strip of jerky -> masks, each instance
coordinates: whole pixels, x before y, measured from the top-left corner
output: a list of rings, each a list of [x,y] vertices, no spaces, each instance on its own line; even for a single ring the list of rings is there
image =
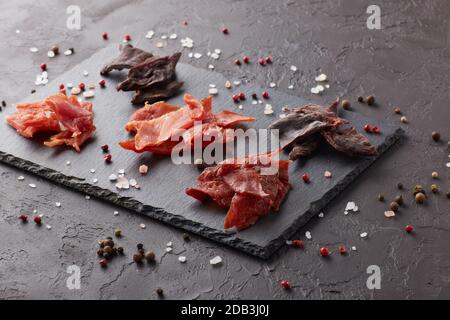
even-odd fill
[[[287,115],[287,116],[276,121],[269,126],[269,129],[273,130],[275,129],[279,130],[279,136],[281,148],[285,149],[290,147],[292,143],[296,140],[300,141],[313,134],[322,130],[331,128],[334,125],[324,121],[323,121],[318,113],[304,114],[295,112]]]
[[[131,102],[134,104],[141,104],[146,102],[150,104],[163,100],[167,99],[175,95],[182,86],[184,82],[179,82],[174,80],[166,84],[161,85],[141,90],[136,91],[136,93],[133,97]]]
[[[332,147],[339,151],[351,156],[369,156],[377,154],[376,148],[371,143],[365,136],[357,132],[354,127],[347,125],[341,125],[336,127],[329,130],[322,131],[321,134]]]
[[[159,57],[152,57],[130,69],[126,80],[122,81],[116,89],[126,91],[140,90],[165,83],[167,83],[175,77],[175,71],[176,65],[182,53],[178,52],[171,56]]]
[[[289,159],[293,161],[297,160],[301,157],[306,157],[312,154],[318,147],[322,139],[321,135],[317,133],[303,140],[299,141],[294,141],[292,150],[290,151],[289,155]]]
[[[143,50],[136,48],[129,44],[127,44],[119,47],[120,51],[120,55],[112,61],[103,67],[103,68],[100,72],[101,75],[106,75],[113,70],[118,70],[129,69],[154,56],[152,54]]]

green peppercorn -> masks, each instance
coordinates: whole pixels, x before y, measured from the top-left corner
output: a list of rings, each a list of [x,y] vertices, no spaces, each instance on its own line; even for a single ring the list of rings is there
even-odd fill
[[[371,106],[375,104],[375,97],[372,95],[371,95],[367,97],[366,100],[368,105]]]
[[[149,264],[150,263],[151,263],[155,261],[155,255],[153,251],[149,251],[145,253],[145,258]]]
[[[399,204],[396,202],[391,202],[390,205],[390,210],[396,212],[397,212],[399,208]]]
[[[433,131],[432,134],[432,139],[436,142],[438,142],[440,139],[440,133],[439,133],[435,131]]]
[[[158,296],[162,296],[163,294],[163,289],[162,288],[158,288],[157,287],[156,292],[158,295]]]
[[[119,247],[118,246],[117,251],[119,254],[123,254],[124,252],[124,251],[123,247]]]
[[[439,190],[437,185],[436,184],[432,184],[431,187],[431,191],[434,193],[438,193]]]
[[[183,237],[182,235],[184,241],[186,242],[190,241],[190,237],[189,234],[185,233],[183,233]]]
[[[351,106],[351,104],[349,100],[343,100],[341,104],[342,108],[346,110],[349,110]]]
[[[415,197],[415,201],[418,203],[422,203],[424,202],[426,198],[425,194],[424,194],[420,192],[416,194]]]
[[[364,103],[364,98],[361,96],[360,96],[357,98],[358,102],[363,103]]]
[[[121,237],[122,235],[122,231],[119,229],[115,229],[114,233],[116,237]]]
[[[142,254],[138,253],[136,254],[134,254],[133,257],[134,262],[138,263],[142,263],[144,256]]]
[[[139,250],[143,249],[144,245],[142,243],[138,243],[137,245],[137,249]]]
[[[402,195],[397,195],[394,199],[395,202],[398,203],[399,206],[402,206],[404,203]]]
[[[383,202],[384,200],[384,196],[382,194],[378,194],[378,201]]]

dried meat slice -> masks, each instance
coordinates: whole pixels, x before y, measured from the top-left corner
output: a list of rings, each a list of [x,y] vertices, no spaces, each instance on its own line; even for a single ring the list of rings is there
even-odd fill
[[[351,156],[371,156],[377,154],[375,146],[363,135],[357,132],[354,127],[348,126],[339,126],[330,130],[320,132],[322,135],[330,145],[338,151],[342,152]]]
[[[103,75],[106,75],[113,70],[117,70],[119,71],[125,69],[129,69],[154,56],[152,54],[143,50],[136,48],[129,44],[119,47],[120,51],[120,55],[101,69],[100,73]]]
[[[293,161],[294,161],[302,157],[306,157],[311,155],[318,147],[322,139],[321,135],[317,133],[306,139],[298,141],[294,141],[292,148],[289,154],[289,159]]]
[[[185,83],[174,80],[167,83],[153,86],[148,88],[137,90],[131,101],[134,104],[139,104],[147,102],[148,103],[153,103],[158,101],[165,100],[175,95],[183,85]]]

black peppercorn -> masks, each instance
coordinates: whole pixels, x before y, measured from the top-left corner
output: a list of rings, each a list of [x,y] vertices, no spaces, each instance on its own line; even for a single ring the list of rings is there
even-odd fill
[[[384,196],[381,194],[378,195],[378,200],[381,202],[385,201],[384,200]]]
[[[435,131],[433,131],[432,134],[432,139],[436,142],[438,142],[440,139],[440,133],[439,133]]]
[[[258,98],[256,93],[252,93],[252,98],[253,100],[257,100],[257,98]]]
[[[1,102],[2,107],[6,107],[6,101],[4,100],[2,100],[2,104]]]
[[[123,247],[119,247],[118,246],[117,251],[119,254],[123,254],[124,252],[124,251]]]
[[[100,249],[97,251],[97,255],[101,257],[102,257],[104,253],[102,249]]]
[[[149,264],[150,263],[151,263],[155,261],[155,255],[153,251],[147,251],[149,252],[145,253],[145,258]]]
[[[397,186],[398,189],[401,190],[403,189],[403,184],[402,183],[398,183]]]
[[[113,240],[109,239],[105,241],[105,246],[110,246],[111,248],[115,246],[113,245],[115,245]]]
[[[143,249],[144,245],[142,243],[138,243],[137,245],[137,249],[139,250]]]
[[[190,236],[188,235],[190,234],[184,233],[182,237],[183,237],[183,240],[187,242],[190,241]]]
[[[368,96],[366,100],[368,105],[371,106],[375,104],[375,97],[373,95],[369,95],[371,96]]]
[[[161,288],[157,288],[156,293],[160,296],[164,295],[163,294],[163,289]]]
[[[395,212],[397,212],[399,208],[399,204],[396,202],[391,202],[390,206],[390,210],[391,210]]]
[[[357,102],[364,103],[364,98],[361,96],[359,96],[357,100],[359,101]]]

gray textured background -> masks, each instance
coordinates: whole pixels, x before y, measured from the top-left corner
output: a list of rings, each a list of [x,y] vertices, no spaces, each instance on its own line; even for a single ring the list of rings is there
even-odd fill
[[[163,286],[167,298],[299,298],[450,298],[449,203],[443,194],[431,196],[426,205],[419,206],[412,202],[409,189],[417,182],[430,187],[432,170],[440,173],[439,185],[445,193],[448,187],[448,152],[445,146],[449,136],[448,82],[450,71],[449,29],[447,23],[450,7],[447,1],[381,1],[383,30],[369,31],[365,26],[367,1],[216,1],[167,1],[163,2],[111,1],[106,4],[81,1],[83,30],[71,31],[65,28],[65,9],[73,1],[16,1],[0,3],[0,15],[2,22],[0,51],[3,75],[0,80],[0,99],[8,101],[8,107],[29,94],[41,62],[48,61],[50,78],[61,74],[106,45],[100,32],[109,31],[109,43],[120,40],[124,33],[130,33],[138,45],[147,30],[153,29],[159,34],[176,32],[179,37],[189,36],[195,40],[197,53],[216,48],[223,49],[221,60],[214,62],[216,70],[227,75],[239,73],[262,86],[273,80],[286,92],[289,83],[295,83],[294,94],[316,100],[309,92],[314,76],[322,71],[329,75],[331,87],[319,100],[327,102],[339,95],[355,100],[356,96],[374,93],[379,104],[373,108],[354,104],[357,111],[380,120],[398,121],[391,108],[398,104],[411,122],[404,127],[408,138],[373,166],[327,208],[323,219],[315,219],[299,232],[300,239],[308,229],[313,237],[303,250],[288,248],[264,262],[196,237],[189,243],[183,243],[181,232],[123,210],[117,218],[113,216],[114,206],[94,200],[85,200],[83,195],[60,187],[4,165],[0,166],[0,298],[156,298],[154,288]],[[123,230],[124,238],[119,242],[129,254],[125,257],[114,259],[106,270],[99,269],[96,256],[96,240],[111,233],[116,226]],[[402,182],[408,190],[403,192],[407,204],[393,221],[382,216],[386,206],[375,199],[380,191],[389,199],[395,196],[397,182]],[[156,251],[159,263],[153,267],[137,268],[130,260],[137,241]],[[242,51],[255,59],[270,52],[276,60],[273,66],[263,69],[255,65],[239,69],[232,62]],[[19,212],[34,210],[44,214],[44,222],[53,226],[52,230],[19,224],[16,217]],[[82,288],[70,291],[65,286],[65,268],[73,263],[82,268]],[[380,265],[382,275],[382,290],[371,291],[366,288],[366,267],[372,264]],[[327,244],[333,251],[341,243],[358,248],[346,257],[333,253],[329,260],[318,257],[318,247]],[[75,47],[76,55],[47,61],[45,50],[55,43],[62,48]],[[354,200],[360,208],[360,214],[344,216],[343,210],[348,200]],[[215,255],[224,257],[223,267],[213,269],[207,261]],[[440,131],[444,141],[437,144],[430,140],[431,130]],[[289,280],[294,287],[291,293],[281,290],[279,280]],[[174,241],[174,254],[163,254],[167,241]],[[406,235],[402,228],[409,223],[415,226],[415,235]],[[184,60],[205,69],[206,59]],[[160,51],[168,53],[179,47],[178,40]],[[230,36],[223,36],[219,30],[224,23],[230,28]],[[179,264],[177,254],[187,255],[188,264]],[[298,65],[300,71],[293,76],[289,69],[290,64]],[[42,50],[35,55],[28,52],[32,45]],[[370,233],[366,240],[358,236],[363,231]],[[24,183],[16,180],[21,173],[26,177]],[[30,189],[27,183],[37,183],[37,189]],[[138,227],[143,221],[148,226],[144,231]],[[54,206],[55,200],[62,203],[61,209]],[[184,19],[190,23],[185,27],[181,23]]]

